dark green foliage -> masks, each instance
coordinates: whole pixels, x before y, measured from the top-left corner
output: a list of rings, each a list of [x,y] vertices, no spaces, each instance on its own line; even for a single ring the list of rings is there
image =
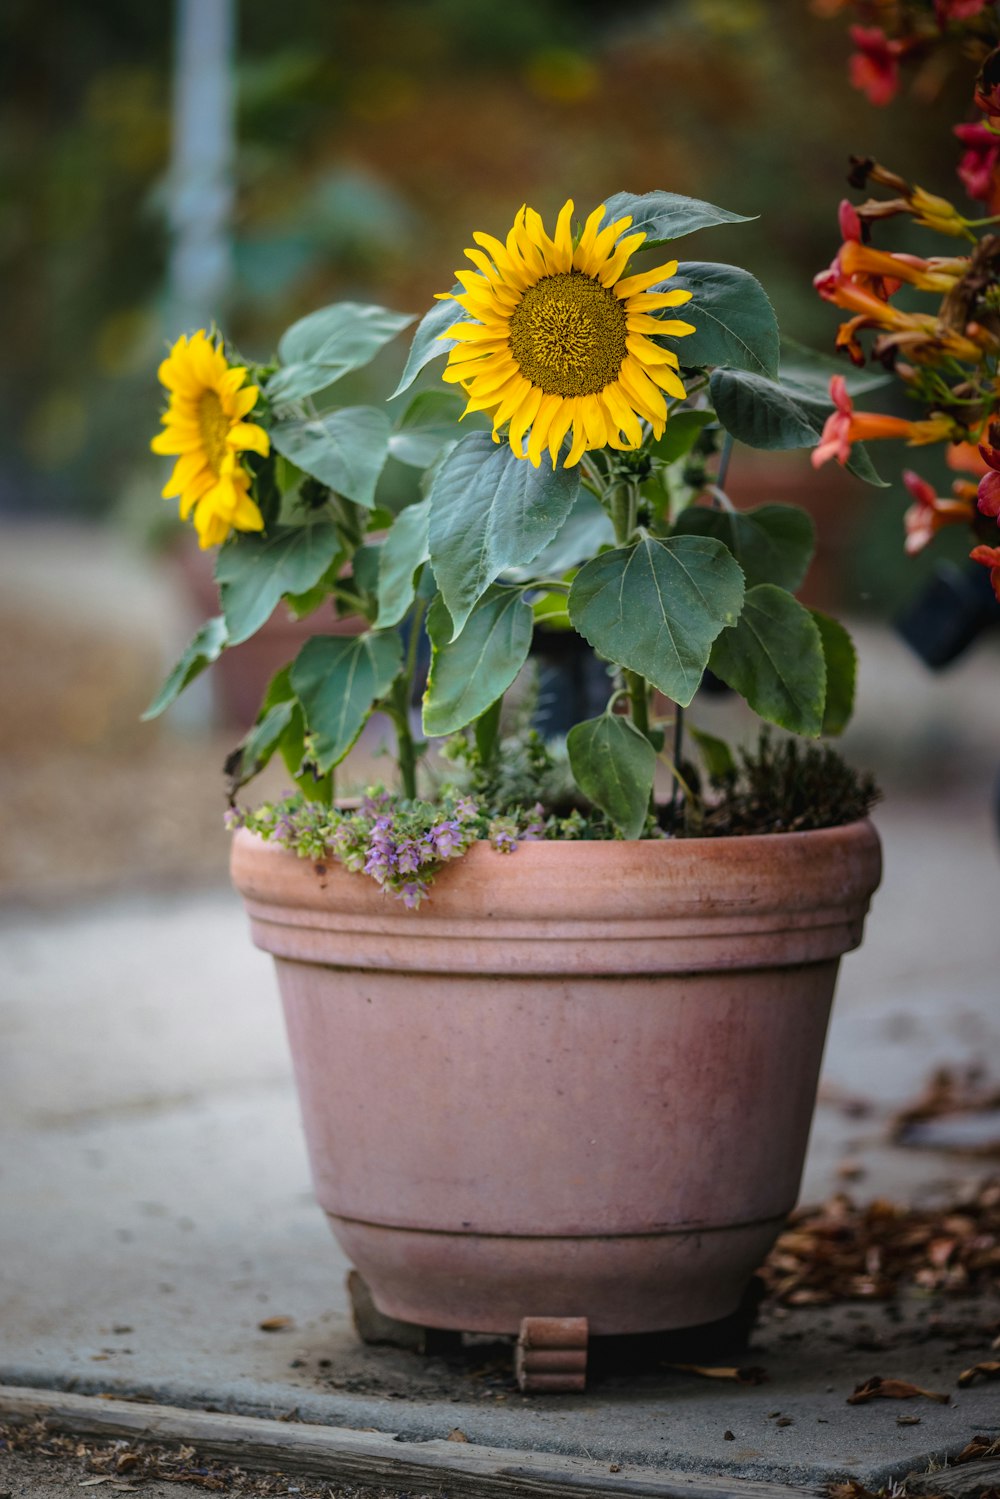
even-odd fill
[[[795,738],[777,740],[764,728],[755,747],[738,751],[738,767],[728,775],[711,781],[706,797],[689,797],[683,812],[683,825],[675,829],[676,836],[732,836],[809,830],[844,825],[866,817],[882,795],[870,773],[854,771],[831,747],[806,744]],[[693,765],[683,770],[698,779]]]

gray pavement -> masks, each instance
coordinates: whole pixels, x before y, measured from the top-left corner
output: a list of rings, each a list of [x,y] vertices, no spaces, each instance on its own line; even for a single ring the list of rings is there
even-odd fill
[[[897,1317],[876,1306],[770,1313],[740,1361],[765,1367],[769,1382],[756,1386],[716,1383],[661,1368],[605,1373],[580,1397],[523,1398],[510,1383],[508,1349],[480,1342],[450,1360],[360,1346],[350,1325],[343,1283],[346,1266],[313,1202],[270,962],[250,947],[241,906],[227,890],[137,895],[56,912],[7,912],[0,925],[0,1383],[144,1395],[172,1404],[205,1405],[389,1431],[415,1441],[460,1429],[472,1442],[583,1454],[623,1465],[815,1483],[843,1473],[875,1483],[956,1451],[975,1433],[1000,1430],[996,1385],[955,1391],[957,1371],[987,1355],[1000,1304],[909,1299]],[[946,1195],[977,1166],[967,1158],[886,1147],[885,1121],[939,1062],[968,1063],[1000,1054],[996,969],[997,848],[981,803],[971,800],[919,815],[891,802],[879,816],[888,864],[864,949],[845,960],[803,1193],[813,1202],[839,1187],[838,1167],[848,1155],[865,1170],[851,1191],[917,1201]],[[952,1402],[845,1404],[855,1385],[876,1373],[951,1392]],[[260,1329],[273,1316],[293,1319],[281,1332]],[[859,1098],[870,1107],[861,1118],[843,1103]],[[918,1425],[897,1425],[900,1411],[921,1417]]]

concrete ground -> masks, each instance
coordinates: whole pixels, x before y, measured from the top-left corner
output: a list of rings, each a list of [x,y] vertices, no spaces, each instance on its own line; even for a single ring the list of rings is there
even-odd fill
[[[312,1198],[270,961],[250,947],[241,905],[226,887],[215,834],[185,875],[169,801],[133,799],[144,774],[132,779],[112,831],[162,816],[172,829],[162,864],[156,836],[122,882],[88,880],[86,844],[68,846],[59,865],[60,829],[38,815],[37,844],[49,850],[22,892],[8,882],[0,912],[0,1383],[144,1396],[171,1404],[225,1408],[392,1432],[411,1442],[459,1431],[473,1443],[585,1455],[630,1470],[686,1470],[812,1484],[845,1475],[873,1484],[921,1468],[1000,1426],[995,1384],[955,1391],[957,1372],[989,1354],[1000,1304],[910,1297],[893,1313],[877,1305],[769,1311],[740,1362],[764,1367],[767,1383],[741,1386],[662,1368],[605,1370],[581,1397],[521,1397],[509,1377],[510,1348],[479,1341],[449,1360],[360,1345],[349,1323],[342,1259]],[[981,663],[938,687],[877,642],[890,669],[863,676],[857,739],[893,791],[876,818],[886,845],[886,873],[863,950],[845,959],[802,1196],[815,1202],[841,1187],[848,1159],[853,1194],[914,1203],[946,1198],[988,1161],[885,1145],[886,1121],[939,1064],[987,1063],[1000,1056],[996,923],[1000,862],[989,810],[999,742],[997,696],[984,689]],[[924,1400],[846,1405],[854,1387],[876,1373],[952,1394],[948,1406]],[[26,837],[14,798],[5,813],[12,840]],[[11,762],[30,778],[32,757],[16,746]]]

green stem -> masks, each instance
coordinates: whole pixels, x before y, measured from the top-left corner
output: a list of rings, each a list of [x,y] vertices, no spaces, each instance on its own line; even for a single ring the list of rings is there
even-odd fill
[[[645,678],[639,673],[626,669],[623,674],[630,705],[630,714],[633,724],[645,737],[649,738],[650,728],[649,706],[650,690],[649,685]]]
[[[413,800],[417,795],[416,767],[417,763],[416,748],[409,722],[409,707],[425,607],[421,601],[414,610],[411,621],[411,629],[404,671],[395,680],[386,706],[396,730],[398,763],[403,797]]]
[[[671,830],[675,829],[681,808],[682,797],[684,788],[679,769],[683,751],[684,711],[680,705],[675,705],[675,714],[672,757],[673,761],[673,784],[670,805],[670,824]]]
[[[395,727],[397,740],[397,754],[402,793],[405,798],[415,799],[417,794],[416,779],[416,751],[409,725],[409,695],[407,678],[401,674],[393,685],[391,695],[386,705]]]

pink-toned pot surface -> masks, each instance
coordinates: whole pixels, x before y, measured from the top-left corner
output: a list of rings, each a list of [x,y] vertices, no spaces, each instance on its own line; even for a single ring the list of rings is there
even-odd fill
[[[415,914],[333,863],[315,865],[241,832],[233,844],[233,874],[250,914],[255,941],[276,958],[317,1194],[338,1238],[387,1314],[426,1325],[511,1333],[525,1316],[587,1316],[595,1333],[647,1331],[708,1321],[731,1312],[796,1200],[839,956],[860,942],[865,911],[880,874],[879,841],[870,823],[812,833],[725,840],[534,843],[502,856],[483,843],[439,875],[428,904]]]

